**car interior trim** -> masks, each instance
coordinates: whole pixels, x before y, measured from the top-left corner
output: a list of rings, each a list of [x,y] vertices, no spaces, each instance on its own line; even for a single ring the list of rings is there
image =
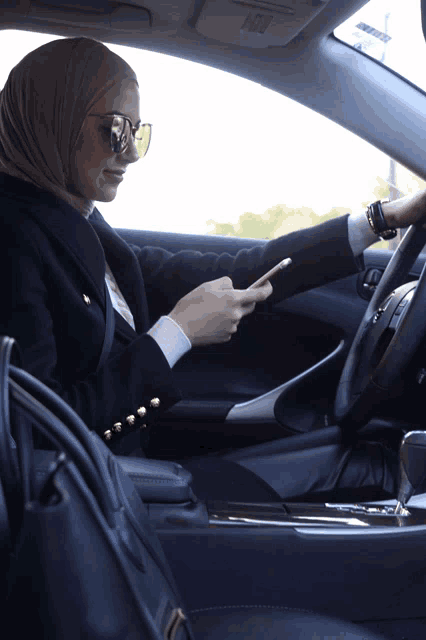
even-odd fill
[[[341,340],[337,348],[319,362],[294,378],[265,394],[246,402],[234,405],[227,415],[225,422],[252,422],[254,423],[267,422],[277,423],[274,410],[276,402],[280,396],[288,391],[294,386],[306,381],[311,375],[315,374],[323,367],[328,365],[340,356],[345,347],[345,341]]]

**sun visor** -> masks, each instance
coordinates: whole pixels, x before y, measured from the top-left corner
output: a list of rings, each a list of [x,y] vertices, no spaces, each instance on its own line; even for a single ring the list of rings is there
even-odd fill
[[[196,30],[204,36],[223,42],[253,48],[261,48],[275,46],[284,46],[294,38],[325,6],[329,0],[206,0],[196,24]]]
[[[112,4],[106,0],[97,1],[92,7],[87,3],[82,3],[78,5],[67,4],[66,2],[42,2],[38,0],[32,0],[29,4],[28,10],[25,17],[27,22],[37,24],[44,24],[51,27],[55,25],[74,26],[81,28],[130,31],[136,29],[149,28],[151,24],[151,16],[147,10],[136,6]]]

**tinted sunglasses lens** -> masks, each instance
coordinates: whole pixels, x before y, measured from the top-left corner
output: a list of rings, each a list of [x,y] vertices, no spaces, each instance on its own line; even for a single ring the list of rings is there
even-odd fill
[[[124,139],[125,137],[127,144],[128,135],[126,136],[124,132],[125,128],[125,125],[127,121],[120,117],[116,116],[113,119],[111,129],[111,149],[116,153],[121,153],[125,146]]]
[[[140,158],[144,157],[148,150],[151,138],[151,132],[152,126],[149,124],[141,124],[135,134],[135,144],[139,157]]]
[[[132,132],[130,122],[126,119],[119,116],[114,116],[111,128],[111,149],[116,153],[122,153],[128,146]],[[140,125],[135,134],[135,144],[137,152],[140,158],[144,157],[148,149],[150,143],[152,126],[149,123]]]

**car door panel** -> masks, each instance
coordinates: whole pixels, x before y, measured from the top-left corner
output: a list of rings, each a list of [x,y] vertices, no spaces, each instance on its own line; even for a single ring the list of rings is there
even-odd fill
[[[213,448],[222,448],[223,421],[227,421],[228,437],[232,435],[241,443],[241,421],[232,405],[248,406],[242,416],[252,416],[253,430],[251,434],[256,442],[263,438],[258,432],[258,423],[264,423],[262,430],[265,439],[323,427],[329,424],[336,386],[353,337],[368,305],[372,292],[363,286],[366,273],[371,269],[384,270],[392,255],[392,251],[368,249],[365,253],[365,271],[288,298],[273,306],[266,304],[258,305],[255,312],[242,320],[237,335],[228,343],[197,348],[190,351],[175,365],[174,370],[183,394],[183,401],[171,409],[168,413],[170,423],[182,421],[191,424],[194,431],[207,428],[210,434],[217,433],[217,441]],[[202,236],[157,232],[118,230],[127,241],[140,246],[160,246],[172,252],[190,248],[199,251],[227,252],[234,254],[241,249],[263,244],[264,240],[217,236]],[[269,400],[254,406],[254,399],[272,392],[281,386],[282,390],[271,413]],[[413,268],[410,279],[418,278],[426,256],[420,256]],[[225,446],[232,446],[229,438]],[[249,438],[244,444],[253,444]]]
[[[297,375],[322,359],[337,347],[341,339],[350,342],[368,305],[369,294],[363,297],[363,279],[367,270],[374,268],[383,271],[392,255],[391,251],[369,249],[365,253],[365,271],[285,299],[272,307],[267,304],[258,305],[255,312],[241,321],[238,333],[230,343],[194,349],[180,360],[174,369],[182,375],[184,397],[223,397],[223,393],[243,399],[256,396]],[[219,236],[206,236],[146,231],[117,230],[126,240],[140,246],[160,246],[172,252],[188,248],[203,252],[207,251],[237,253],[240,249],[265,244],[264,240]],[[424,257],[418,260],[413,271],[413,278],[417,278],[424,263]],[[206,386],[198,376],[200,372],[210,375],[210,386]]]
[[[343,284],[332,283],[312,291],[294,296],[275,305],[258,305],[255,312],[241,321],[238,333],[230,343],[193,349],[178,362],[174,369],[182,381],[184,397],[208,398],[217,399],[225,396],[234,401],[243,401],[266,392],[305,370],[326,356],[337,346],[344,335],[355,331],[366,305],[365,301],[359,299],[356,292],[356,275],[344,279]],[[185,235],[151,232],[119,230],[120,234],[128,241],[138,245],[160,246],[172,252],[189,248],[193,250],[236,253],[242,248],[250,248],[266,241],[231,237]],[[349,313],[343,310],[348,304],[352,307]],[[208,386],[204,379],[210,380]]]

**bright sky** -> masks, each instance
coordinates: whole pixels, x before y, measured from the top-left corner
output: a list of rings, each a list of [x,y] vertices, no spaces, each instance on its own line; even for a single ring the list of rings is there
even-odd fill
[[[146,157],[129,168],[114,202],[97,204],[111,226],[188,233],[206,233],[208,219],[234,223],[241,214],[248,211],[258,214],[275,205],[308,206],[321,214],[336,206],[357,210],[362,202],[369,199],[377,174],[387,179],[389,162],[382,153],[332,122],[283,96],[247,80],[195,63],[159,54],[113,45],[107,45],[124,58],[136,71],[141,89],[141,121],[154,123],[152,142]],[[405,74],[407,68],[414,75],[411,79],[426,88],[424,65],[425,44],[421,34],[419,18],[420,0],[373,0],[347,29],[349,38],[361,20],[381,31],[385,30],[384,15],[389,10],[388,32],[393,38],[387,49],[387,62],[402,66],[398,71]],[[4,84],[11,69],[27,52],[57,37],[19,31],[2,31],[0,35],[0,50],[3,54],[0,72],[0,87]],[[310,140],[309,154],[301,140]],[[341,148],[345,148],[345,163],[341,162]],[[413,36],[412,23],[417,23],[417,35]],[[405,43],[401,44],[400,34],[405,34]],[[183,130],[185,145],[179,138]]]

